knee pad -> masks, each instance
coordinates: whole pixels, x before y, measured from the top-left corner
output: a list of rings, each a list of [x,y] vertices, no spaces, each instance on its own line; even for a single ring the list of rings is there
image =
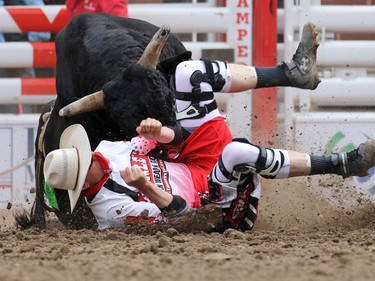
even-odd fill
[[[245,180],[249,175],[255,173],[255,168],[250,166],[246,163],[240,164],[235,165],[232,172],[229,172],[225,167],[222,160],[222,157],[220,157],[217,163],[212,172],[210,177],[213,182],[221,184],[233,189],[238,189]],[[219,169],[222,174],[230,181],[227,182],[221,182],[216,176],[216,169]]]
[[[255,173],[256,169],[247,163],[238,163],[238,161],[236,154],[233,154],[233,151],[230,149],[232,152],[223,153],[220,157],[218,161],[213,170],[213,180],[228,187],[237,188],[240,181],[243,180],[243,176],[245,176],[251,173]],[[231,155],[232,160],[235,159],[234,163],[230,164],[226,162],[228,166],[232,168],[228,171],[224,164],[224,156],[228,157],[228,153]],[[238,147],[233,143],[238,142],[248,144],[252,144],[245,138],[234,138],[231,143],[236,146],[233,147]],[[222,182],[216,178],[216,172],[218,168],[222,175],[228,181]],[[236,151],[241,151],[241,149],[237,148]]]
[[[237,181],[241,179],[242,176],[251,173],[257,173],[261,175],[265,178],[275,178],[278,173],[282,167],[285,161],[285,156],[282,150],[278,149],[267,148],[251,144],[247,139],[235,139],[232,141],[236,142],[247,143],[259,150],[258,158],[251,163],[244,159],[244,163],[239,163],[233,166],[233,172],[227,171],[225,167],[221,156],[217,165],[223,175],[227,178],[233,181]],[[267,161],[271,156],[272,160],[271,164],[267,165]],[[272,156],[268,155],[272,152]]]
[[[203,76],[203,82],[206,82],[211,85],[212,88],[214,92],[218,92],[222,90],[226,82],[225,77],[224,79],[223,74],[227,68],[227,66],[225,62],[212,61],[211,60],[202,58],[201,60],[204,62],[206,68],[206,72]],[[217,64],[218,71],[214,72],[212,64]]]
[[[275,178],[278,173],[282,167],[284,163],[285,159],[284,153],[279,149],[266,148],[261,146],[259,146],[252,144],[246,139],[236,139],[232,140],[244,143],[248,143],[255,147],[259,149],[259,155],[253,166],[247,163],[241,163],[234,166],[233,176],[237,178],[242,174],[257,173],[261,175],[265,178]],[[273,153],[272,163],[267,167],[266,166],[267,161],[269,152]]]
[[[176,113],[177,120],[192,119],[199,119],[203,117],[218,108],[214,97],[214,92],[218,92],[221,91],[226,83],[226,79],[222,76],[227,76],[227,66],[225,62],[217,61],[213,61],[206,59],[201,59],[204,65],[204,67],[201,63],[197,64],[197,61],[191,61],[188,66],[185,62],[186,67],[178,66],[176,74],[176,81],[177,85],[175,94],[176,100],[188,102],[192,102],[189,106],[183,110]],[[207,83],[210,87],[205,86],[202,90],[202,83]],[[217,66],[217,72],[214,72],[213,63]],[[196,64],[196,68],[194,68],[194,63]],[[177,80],[182,82],[177,83]],[[189,86],[187,81],[189,81]]]
[[[265,166],[267,158],[267,151],[264,147],[258,146],[259,150],[260,148],[260,153],[258,159],[255,164],[256,168],[256,172],[263,176],[264,178],[268,178],[272,179],[276,177],[276,176],[280,170],[285,160],[285,157],[282,151],[278,149],[273,149],[269,148],[267,149],[273,153],[273,159],[270,165],[266,168]]]

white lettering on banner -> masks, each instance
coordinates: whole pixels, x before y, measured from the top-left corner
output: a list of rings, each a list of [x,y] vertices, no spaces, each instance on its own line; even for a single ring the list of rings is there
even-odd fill
[[[241,64],[247,65],[251,65],[252,55],[252,49],[251,45],[252,41],[252,22],[251,18],[252,14],[252,1],[248,0],[236,0],[235,9],[235,21],[236,19],[235,26],[236,39],[235,48],[235,62]]]

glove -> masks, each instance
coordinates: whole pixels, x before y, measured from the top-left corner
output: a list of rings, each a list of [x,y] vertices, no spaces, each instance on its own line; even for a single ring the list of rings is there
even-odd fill
[[[157,146],[157,142],[153,140],[148,140],[142,137],[138,136],[131,138],[131,144],[136,154],[146,155],[153,149]]]

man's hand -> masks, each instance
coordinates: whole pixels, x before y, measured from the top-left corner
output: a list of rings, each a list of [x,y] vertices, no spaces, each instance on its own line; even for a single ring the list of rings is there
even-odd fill
[[[123,170],[120,171],[120,174],[124,181],[129,185],[135,187],[142,192],[143,192],[144,187],[148,184],[148,180],[143,172],[139,167],[131,166],[132,167],[127,167]]]
[[[162,126],[161,122],[155,119],[150,118],[146,118],[148,119],[143,120],[140,124],[136,129],[137,133],[141,136],[149,140],[157,140],[161,135],[162,130]]]
[[[154,184],[150,182],[142,171],[139,167],[131,166],[133,167],[128,167],[120,171],[121,176],[127,184],[132,186],[136,188],[148,198],[159,208],[163,208],[168,206],[172,202],[173,196],[164,190],[158,187]]]
[[[161,122],[155,119],[151,118],[146,118],[148,119],[143,120],[140,124],[136,129],[137,133],[142,137],[143,137],[148,140],[154,140],[160,143],[170,143],[174,138],[175,134],[173,130],[167,127],[162,126]]]

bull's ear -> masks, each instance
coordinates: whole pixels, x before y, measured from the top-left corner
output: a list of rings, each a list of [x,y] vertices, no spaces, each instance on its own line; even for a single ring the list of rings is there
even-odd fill
[[[162,61],[157,64],[157,69],[166,75],[174,75],[175,73],[176,68],[178,64],[184,61],[191,60],[192,53],[190,52],[192,51],[186,51],[176,56],[168,58],[168,59]]]

